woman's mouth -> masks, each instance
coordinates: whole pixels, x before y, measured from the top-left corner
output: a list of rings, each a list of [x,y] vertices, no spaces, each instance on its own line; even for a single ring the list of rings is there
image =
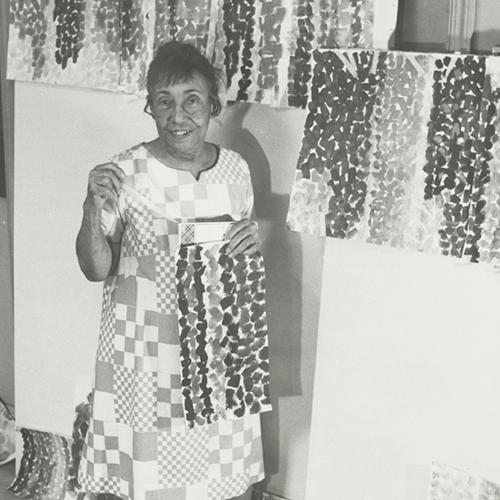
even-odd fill
[[[182,138],[187,136],[190,132],[190,130],[186,129],[179,129],[175,130],[171,130],[170,132],[174,137],[178,138]]]

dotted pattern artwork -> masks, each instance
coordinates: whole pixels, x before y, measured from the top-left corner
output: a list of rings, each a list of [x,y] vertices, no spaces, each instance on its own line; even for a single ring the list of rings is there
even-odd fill
[[[500,233],[498,142],[500,122],[500,65],[494,57],[461,55],[445,56],[426,54],[364,50],[317,50],[314,54],[314,66],[311,94],[287,222],[290,229],[316,234],[458,257],[477,262],[499,263]]]
[[[144,95],[147,69],[157,47],[172,39],[193,43],[218,68],[225,74],[227,85],[227,100],[265,103],[274,106],[305,108],[309,99],[312,72],[313,52],[319,48],[372,48],[373,2],[368,0],[126,0],[119,2],[108,0],[65,0],[26,2],[11,1],[11,19],[9,41],[8,77],[12,79],[96,88]]]
[[[43,500],[48,498],[56,500],[64,500],[68,486],[68,477],[71,459],[70,442],[67,438],[51,433],[22,428],[20,431],[23,439],[23,449],[21,463],[16,478],[8,490],[18,496],[30,498],[34,500]]]
[[[494,500],[500,496],[500,485],[481,477],[465,471],[438,463],[433,463],[431,471],[431,478],[427,495],[426,500],[447,500],[453,498],[466,498],[472,500]]]
[[[258,254],[230,258],[221,251],[222,244],[212,245],[201,245],[180,248],[177,266],[177,283],[181,348],[182,386],[186,422],[192,427],[207,424],[223,419],[237,418],[249,414],[255,414],[270,410],[268,348],[265,306],[264,273],[262,257]]]

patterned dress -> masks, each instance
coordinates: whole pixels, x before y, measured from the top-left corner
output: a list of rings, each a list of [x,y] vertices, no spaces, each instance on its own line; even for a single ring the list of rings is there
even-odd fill
[[[197,180],[188,172],[167,167],[152,156],[141,143],[112,160],[125,171],[127,190],[120,195],[116,211],[106,206],[103,215],[103,227],[108,237],[122,244],[118,269],[104,284],[102,315],[93,394],[93,412],[86,438],[79,473],[79,481],[84,491],[114,494],[126,500],[222,500],[244,493],[250,485],[264,478],[259,412],[246,412],[243,417],[215,418],[203,425],[187,425],[182,391],[183,385],[175,279],[180,221],[231,216],[235,221],[250,216],[254,201],[247,163],[236,153],[221,147],[217,163]],[[169,217],[162,217],[152,208],[157,207]]]

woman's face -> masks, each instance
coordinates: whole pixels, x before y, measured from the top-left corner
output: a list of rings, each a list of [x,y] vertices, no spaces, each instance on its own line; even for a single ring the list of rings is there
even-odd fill
[[[192,158],[202,150],[211,115],[211,105],[208,86],[204,78],[195,72],[193,77],[185,81],[169,85],[160,82],[151,88],[150,99],[151,108],[162,145],[170,155],[180,159]]]

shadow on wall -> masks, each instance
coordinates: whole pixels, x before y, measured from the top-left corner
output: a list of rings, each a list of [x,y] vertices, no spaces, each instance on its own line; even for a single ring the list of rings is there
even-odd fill
[[[223,145],[240,153],[248,163],[251,173],[255,199],[255,208],[264,240],[262,252],[265,258],[266,268],[267,309],[270,349],[271,369],[271,393],[273,405],[273,411],[262,416],[262,427],[267,478],[278,473],[279,467],[280,433],[279,398],[302,395],[300,366],[301,362],[302,299],[302,251],[299,234],[286,229],[286,219],[289,201],[289,195],[272,192],[270,162],[268,158],[274,156],[271,163],[278,168],[280,158],[276,158],[277,150],[267,151],[262,148],[270,149],[268,144],[261,145],[255,135],[243,125],[243,121],[250,109],[250,104],[235,103],[230,106],[224,116],[224,130]],[[263,117],[267,111],[262,107]],[[276,140],[280,140],[278,133]]]
[[[493,30],[479,31],[475,31],[472,37],[471,44],[471,49],[473,53],[478,54],[484,55],[488,55],[492,53],[492,48],[496,46],[500,46],[500,29],[495,29]]]

